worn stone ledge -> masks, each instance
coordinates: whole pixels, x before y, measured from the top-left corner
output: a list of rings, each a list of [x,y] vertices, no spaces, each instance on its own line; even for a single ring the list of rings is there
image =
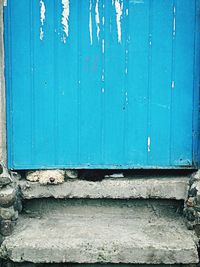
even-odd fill
[[[172,206],[168,206],[165,200],[161,201],[152,200],[151,206],[148,200],[137,200],[119,200],[115,201],[109,200],[92,200],[88,201],[82,200],[60,200],[59,202],[53,199],[43,199],[36,207],[38,211],[34,208],[32,212],[21,215],[15,228],[13,235],[5,239],[0,250],[1,256],[16,262],[49,263],[121,263],[144,264],[189,264],[198,262],[197,243],[198,241],[192,231],[188,231],[182,217]]]
[[[67,263],[51,264],[53,263],[47,264],[36,264],[27,262],[21,263],[16,263],[9,261],[2,261],[0,266],[3,267],[172,267],[172,265],[161,264],[159,265],[140,264],[107,264],[109,263],[104,264],[100,263],[101,264],[95,263],[97,264],[89,264],[71,263]],[[173,267],[199,267],[199,265],[197,264],[174,264]]]
[[[56,198],[111,198],[116,199],[141,198],[145,199],[149,198],[156,199],[171,199],[182,200],[186,199],[188,193],[188,189],[189,177],[162,177],[160,178],[132,178],[104,179],[103,181],[93,182],[84,180],[80,180],[76,179],[72,180],[69,179],[62,184],[56,185],[42,185],[37,182],[30,182],[23,180],[19,182],[21,189],[22,198],[26,199],[43,198],[47,198],[51,197]]]

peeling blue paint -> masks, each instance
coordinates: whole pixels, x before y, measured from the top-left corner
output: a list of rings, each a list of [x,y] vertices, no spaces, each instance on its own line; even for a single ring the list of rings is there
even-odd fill
[[[197,15],[199,8],[199,0],[172,0],[164,1],[142,0],[65,0],[34,0],[21,0],[17,2],[8,0],[8,5],[4,8],[5,16],[6,79],[8,131],[8,164],[11,169],[60,168],[177,168],[193,167],[197,163],[199,127],[197,122],[199,99],[198,89],[199,59],[199,47],[198,43],[199,19]]]

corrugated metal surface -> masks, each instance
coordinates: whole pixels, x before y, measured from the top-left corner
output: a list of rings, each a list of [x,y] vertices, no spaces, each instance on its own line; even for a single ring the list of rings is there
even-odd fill
[[[9,167],[15,169],[54,168],[61,167],[70,168],[118,168],[177,167],[192,166],[196,159],[198,126],[197,122],[199,97],[198,88],[199,61],[198,24],[199,0],[52,0],[8,0],[5,10],[6,78],[7,85],[8,143],[8,157]]]

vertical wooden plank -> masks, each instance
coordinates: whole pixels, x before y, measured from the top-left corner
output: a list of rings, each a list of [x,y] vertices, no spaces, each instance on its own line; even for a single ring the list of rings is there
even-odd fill
[[[192,140],[193,104],[193,92],[194,70],[194,58],[195,50],[194,52],[195,18],[195,0],[177,0],[175,8],[176,15],[175,26],[176,30],[175,35],[175,42],[174,71],[174,85],[172,89],[172,106],[171,147],[171,166],[190,166],[192,163]]]
[[[33,38],[34,38],[34,74],[35,78],[34,89],[35,93],[34,124],[34,134],[35,138],[34,151],[34,155],[33,159],[36,166],[54,166],[54,123],[54,77],[55,73],[54,64],[54,17],[53,2],[49,0],[45,0],[43,1],[45,8],[45,14],[43,15],[41,8],[41,4],[39,0],[33,1],[34,15],[35,15],[34,26],[35,30]],[[42,28],[42,15],[44,18],[44,24]],[[43,34],[40,33],[42,29]]]
[[[58,133],[59,133],[58,128],[58,112],[59,100],[58,96],[59,96],[57,87],[58,83],[58,72],[57,74],[59,64],[58,63],[57,59],[58,57],[58,42],[56,37],[58,21],[58,11],[59,5],[57,0],[53,1],[53,19],[54,23],[53,28],[54,26],[53,43],[54,63],[54,75],[53,94],[54,104],[53,102],[54,110],[53,109],[54,116],[53,120],[54,128],[54,152],[53,150],[54,156],[54,162],[55,166],[58,165],[59,165],[59,161],[60,157],[58,153],[58,144],[59,140]]]
[[[129,12],[128,10],[129,18],[129,40],[128,63],[128,93],[127,116],[126,148],[126,155],[128,164],[140,167],[141,166],[145,166],[147,163],[147,136],[148,138],[147,129],[147,122],[148,101],[147,97],[148,83],[148,66],[149,58],[148,60],[149,34],[149,3],[151,3],[147,0],[136,3],[132,2],[129,3]]]
[[[71,166],[77,163],[78,157],[78,149],[77,145],[78,135],[77,129],[78,121],[78,111],[77,107],[78,95],[78,79],[79,81],[78,72],[78,40],[80,32],[78,28],[80,24],[78,17],[78,11],[79,5],[78,1],[70,1],[69,4],[68,31],[68,37],[64,30],[64,26],[62,23],[62,17],[64,13],[64,7],[59,0],[57,2],[57,16],[54,17],[57,21],[56,33],[55,35],[57,52],[55,56],[56,60],[56,84],[55,88],[57,96],[58,106],[58,115],[57,151],[58,155],[57,164],[60,166]]]
[[[31,104],[30,83],[30,1],[22,1],[18,5],[13,1],[8,1],[8,6],[5,8],[8,15],[5,19],[7,20],[5,29],[6,41],[6,57],[8,56],[6,67],[7,76],[6,83],[7,98],[8,128],[9,132],[8,139],[9,154],[8,161],[9,167],[14,168],[19,166],[22,162],[26,162],[27,166],[31,164],[31,153],[30,130],[31,113],[29,108]],[[19,14],[23,12],[23,16],[19,21]],[[27,57],[23,57],[25,53]]]
[[[80,142],[81,142],[80,138],[81,120],[81,81],[81,47],[82,33],[81,29],[82,19],[82,2],[79,2],[78,5],[78,10],[77,8],[78,16],[78,36],[77,41],[78,39],[77,59],[78,69],[78,84],[77,82],[78,87],[77,98],[77,164],[79,165],[81,164],[80,159]]]
[[[150,114],[149,130],[148,139],[149,143],[148,150],[148,166],[169,166],[170,160],[170,107],[171,101],[172,79],[171,69],[172,53],[173,24],[173,1],[169,0],[167,1],[152,1],[152,33],[151,40],[152,60],[151,73],[150,100],[149,110]]]
[[[80,90],[81,97],[80,116],[80,155],[81,165],[88,166],[88,167],[100,161],[101,159],[101,100],[102,68],[102,23],[103,16],[102,12],[103,6],[103,1],[93,0],[86,0],[88,1],[83,1],[81,10],[82,16],[80,32],[82,37],[80,47],[81,45],[81,69]]]
[[[101,84],[101,126],[100,124],[101,130],[101,159],[99,163],[103,165],[103,166],[106,165],[105,158],[105,59],[106,55],[105,50],[105,33],[106,27],[105,20],[107,20],[106,14],[106,9],[108,8],[106,2],[106,0],[102,0],[102,12],[101,19],[102,23],[101,32],[101,45],[102,61],[102,65]]]
[[[33,1],[30,1],[30,6],[29,10],[30,14],[30,56],[30,89],[31,93],[30,97],[31,101],[30,106],[31,117],[30,120],[31,124],[30,128],[31,134],[30,133],[31,152],[31,165],[34,165],[35,145],[35,101],[35,93],[36,95],[35,88],[35,75],[34,71],[35,67],[34,56],[34,34],[35,30],[34,25],[35,14],[34,10]]]
[[[3,10],[4,26],[4,49],[5,57],[4,55],[5,65],[5,72],[4,70],[5,78],[5,86],[6,92],[5,90],[6,104],[6,116],[7,142],[7,163],[9,168],[13,167],[12,166],[12,144],[11,146],[12,140],[12,132],[11,113],[11,100],[10,102],[11,96],[11,87],[9,82],[10,80],[10,74],[9,70],[11,69],[10,59],[11,53],[9,44],[9,40],[11,40],[10,33],[10,26],[9,22],[11,22],[10,17],[10,12],[9,14],[10,9],[8,4]]]
[[[110,1],[106,2],[105,11],[106,9],[105,22],[105,92],[104,90],[105,98],[105,115],[104,148],[104,159],[106,164],[112,165],[120,165],[124,162],[123,153],[123,144],[124,136],[123,138],[124,130],[123,132],[124,108],[124,88],[125,66],[125,46],[126,42],[125,37],[125,15],[124,2],[126,2],[122,0],[117,1]]]
[[[123,6],[123,7],[125,11],[124,15],[124,19],[125,23],[124,22],[125,27],[123,31],[124,33],[124,40],[125,44],[124,45],[125,49],[124,60],[124,81],[123,100],[123,126],[122,124],[123,130],[123,150],[122,152],[123,160],[125,164],[129,164],[127,158],[128,153],[129,149],[129,144],[127,143],[128,125],[128,119],[129,91],[129,52],[130,36],[130,32],[129,7],[129,1],[124,1]]]
[[[195,55],[194,64],[194,78],[193,99],[193,106],[194,104],[193,111],[193,159],[195,167],[199,167],[200,165],[200,146],[199,148],[200,140],[200,123],[199,106],[200,96],[199,92],[200,72],[200,49],[199,45],[200,41],[200,25],[199,21],[200,7],[200,1],[196,0],[195,25]]]

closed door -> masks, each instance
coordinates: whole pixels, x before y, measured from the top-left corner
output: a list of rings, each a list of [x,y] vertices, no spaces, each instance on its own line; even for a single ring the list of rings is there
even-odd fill
[[[29,0],[8,0],[4,8],[6,69],[8,153],[8,164],[11,169],[66,168],[177,168],[194,167],[197,159],[198,114],[199,34],[199,0]]]

